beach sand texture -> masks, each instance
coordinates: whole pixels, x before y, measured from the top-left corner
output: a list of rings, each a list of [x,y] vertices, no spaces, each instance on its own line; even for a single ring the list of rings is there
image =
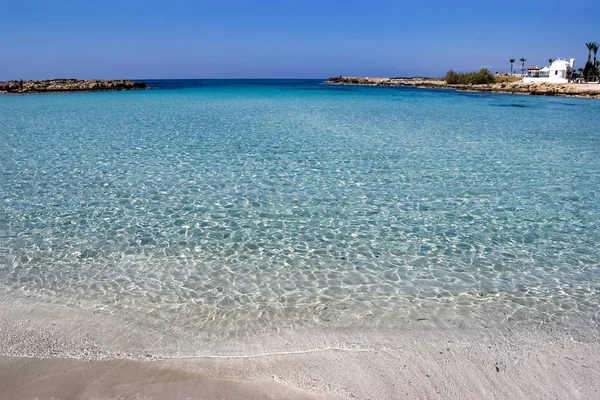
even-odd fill
[[[600,347],[593,331],[568,332],[548,322],[542,322],[535,328],[515,324],[488,328],[483,332],[463,326],[432,331],[418,328],[404,332],[362,329],[333,332],[289,332],[246,342],[206,344],[201,356],[164,358],[157,355],[169,339],[156,332],[143,331],[110,316],[79,310],[31,303],[5,301],[0,314],[0,399],[411,399],[453,398],[472,399],[490,398],[531,399],[561,398],[580,399],[598,398],[600,391]]]

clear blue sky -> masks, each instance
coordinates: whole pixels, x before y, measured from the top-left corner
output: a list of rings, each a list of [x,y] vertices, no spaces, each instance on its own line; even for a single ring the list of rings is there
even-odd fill
[[[443,75],[448,69],[473,70],[485,66],[493,70],[509,70],[508,59],[526,57],[529,65],[543,66],[549,58],[576,58],[576,67],[582,67],[588,57],[584,42],[600,40],[600,4],[598,0],[454,1],[449,0],[401,1],[254,0],[186,1],[124,0],[118,1],[70,0],[54,1],[0,0],[0,79],[40,79],[56,77],[100,78],[323,78],[334,75],[383,76]]]

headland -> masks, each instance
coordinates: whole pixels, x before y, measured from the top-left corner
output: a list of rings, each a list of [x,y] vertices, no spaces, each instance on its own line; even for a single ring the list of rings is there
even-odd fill
[[[551,83],[525,83],[522,81],[470,85],[454,84],[448,84],[443,79],[421,78],[386,78],[354,77],[340,77],[329,78],[326,82],[330,84],[362,85],[375,86],[405,86],[423,88],[446,89],[452,89],[465,92],[482,92],[516,94],[594,98],[600,98],[600,84],[592,83],[585,84],[575,83],[567,83],[563,84]]]
[[[15,93],[21,94],[28,93],[63,92],[86,92],[109,91],[117,91],[139,89],[143,89],[147,88],[147,84],[143,82],[128,80],[122,80],[110,79],[106,80],[96,79],[89,80],[69,79],[53,79],[49,80],[12,80],[4,82],[0,82],[0,92]]]

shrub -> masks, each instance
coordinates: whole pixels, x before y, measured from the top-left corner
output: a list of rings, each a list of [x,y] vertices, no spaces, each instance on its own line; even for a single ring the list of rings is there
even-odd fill
[[[444,79],[447,84],[463,84],[467,85],[495,83],[495,77],[487,68],[483,68],[477,72],[462,73],[458,73],[452,70],[448,71]]]

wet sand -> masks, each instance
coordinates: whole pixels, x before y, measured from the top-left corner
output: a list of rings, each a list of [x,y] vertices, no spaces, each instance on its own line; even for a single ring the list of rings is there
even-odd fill
[[[12,399],[236,399],[340,399],[458,398],[471,399],[489,398],[510,399],[552,398],[591,399],[600,396],[600,353],[597,346],[575,342],[555,344],[544,343],[530,347],[489,342],[434,344],[426,341],[404,348],[360,353],[356,352],[326,351],[315,353],[229,359],[210,359],[143,361],[124,360],[88,361],[69,359],[52,359],[0,357],[0,386],[3,398]]]
[[[0,378],[1,398],[14,399],[210,399],[317,399],[326,397],[314,395],[270,380],[247,380],[212,377],[213,373],[198,371],[168,361],[154,362],[145,362],[126,360],[94,361],[85,361],[70,359],[48,359],[0,357]]]
[[[282,332],[272,335],[222,341],[173,344],[176,337],[122,321],[113,316],[62,307],[5,299],[0,310],[0,398],[17,399],[352,399],[450,398],[479,399],[573,398],[588,399],[600,397],[600,341],[596,328],[574,330],[561,327],[551,321],[517,322],[491,327],[427,325],[427,320],[415,328],[352,328],[299,332]]]

